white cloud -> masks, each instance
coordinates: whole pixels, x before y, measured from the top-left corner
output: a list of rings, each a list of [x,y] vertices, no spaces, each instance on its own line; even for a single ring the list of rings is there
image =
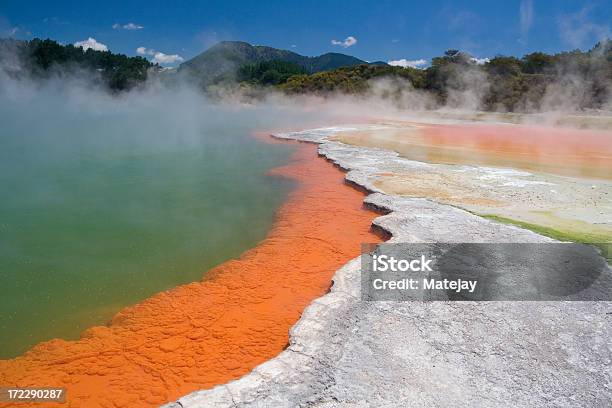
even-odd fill
[[[79,41],[74,43],[74,46],[83,48],[84,51],[91,49],[98,51],[108,51],[108,47],[104,44],[99,42],[90,36],[87,40]]]
[[[135,52],[140,55],[144,55],[153,56],[151,61],[158,64],[163,65],[169,65],[184,61],[184,58],[177,54],[168,55],[153,49],[149,49],[145,47],[138,47]]]
[[[398,60],[394,60],[388,61],[388,64],[392,66],[397,66],[404,67],[421,68],[427,65],[427,60],[423,59],[414,60],[400,59]]]
[[[590,20],[589,16],[592,6],[586,6],[577,13],[566,15],[559,17],[558,21],[561,39],[571,46],[577,48],[592,46],[595,42],[610,37],[610,30],[609,26],[598,24]]]
[[[172,64],[184,61],[184,58],[177,54],[168,55],[160,52],[156,52],[153,59],[152,60],[153,63],[157,63],[161,65],[168,64]]]
[[[334,45],[342,46],[343,48],[347,48],[352,46],[356,44],[357,43],[357,39],[356,38],[352,36],[348,36],[344,41],[332,40],[331,39],[331,44]]]
[[[533,4],[532,0],[522,0],[519,7],[520,24],[521,38],[524,40],[527,36],[532,24],[533,20]]]
[[[131,22],[123,26],[124,29],[129,30],[139,30],[145,28],[141,25],[139,25]]]
[[[139,30],[144,28],[143,26],[132,22],[128,22],[130,23],[124,24],[122,25],[117,23],[113,24],[112,28],[116,30],[124,29],[125,30]]]
[[[478,65],[483,65],[486,63],[490,62],[490,59],[486,57],[484,58],[477,58],[473,57],[469,59]]]

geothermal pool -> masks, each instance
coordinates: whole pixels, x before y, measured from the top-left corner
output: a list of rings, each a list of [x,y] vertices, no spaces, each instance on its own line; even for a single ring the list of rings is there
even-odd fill
[[[351,144],[369,147],[378,147],[392,150],[409,159],[431,163],[479,165],[498,167],[506,167],[567,176],[612,180],[612,132],[600,130],[588,130],[528,125],[494,124],[475,123],[469,124],[444,124],[400,123],[394,126],[373,130],[346,131],[336,135],[333,139]]]
[[[379,237],[370,231],[371,221],[378,215],[363,208],[363,193],[345,184],[342,172],[316,154],[317,146],[302,143],[293,154],[290,164],[273,170],[274,174],[295,180],[297,185],[277,212],[277,217],[265,240],[235,259],[223,263],[207,273],[204,280],[183,285],[157,294],[116,314],[109,325],[89,328],[78,341],[53,340],[41,343],[22,356],[11,360],[0,360],[0,384],[48,384],[66,387],[72,407],[100,406],[131,407],[156,406],[196,390],[207,388],[241,377],[260,364],[276,356],[287,346],[289,330],[295,324],[306,306],[329,290],[333,273],[349,260],[359,255],[360,242],[380,242]]]
[[[330,134],[330,139],[357,146],[384,149],[364,152],[363,154],[380,157],[373,161],[370,169],[373,186],[386,193],[414,197],[424,197],[443,203],[460,207],[477,214],[520,225],[556,239],[592,243],[608,243],[612,238],[612,132],[606,130],[576,129],[542,126],[495,123],[432,123],[396,122],[344,129]]]
[[[38,343],[52,338],[75,339],[86,328],[107,322],[121,308],[183,283],[200,280],[207,269],[239,255],[265,237],[273,221],[275,212],[293,186],[288,179],[265,175],[268,170],[287,162],[294,146],[263,143],[250,136],[254,121],[236,121],[236,116],[220,112],[208,116],[184,114],[156,115],[156,108],[120,109],[69,108],[57,115],[38,104],[33,104],[32,121],[23,117],[24,106],[5,104],[0,111],[0,189],[3,193],[0,204],[0,358],[13,358]]]

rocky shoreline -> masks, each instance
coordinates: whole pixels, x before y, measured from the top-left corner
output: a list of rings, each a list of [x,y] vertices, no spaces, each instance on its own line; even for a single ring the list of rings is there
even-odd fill
[[[279,356],[260,365],[249,374],[235,381],[206,390],[192,393],[164,407],[283,407],[306,406],[328,407],[397,406],[556,406],[607,406],[612,400],[612,380],[609,367],[612,362],[611,330],[612,302],[365,302],[360,299],[360,263],[357,257],[336,272],[330,293],[314,301],[291,330],[289,345]],[[378,149],[351,146],[328,140],[329,135],[351,128],[329,128],[277,135],[277,137],[319,143],[319,153],[347,171],[346,180],[371,192],[364,203],[386,214],[375,219],[372,225],[390,234],[390,242],[551,242],[551,239],[526,230],[484,219],[462,209],[421,198],[412,198],[383,194],[373,182],[373,168],[378,173],[381,161],[389,166],[420,165]]]

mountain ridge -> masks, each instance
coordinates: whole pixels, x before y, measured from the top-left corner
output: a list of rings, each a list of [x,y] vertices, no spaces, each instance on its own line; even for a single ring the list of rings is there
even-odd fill
[[[313,57],[305,56],[292,51],[259,45],[254,45],[241,41],[223,41],[218,43],[196,56],[180,65],[178,71],[187,73],[198,78],[207,83],[213,83],[233,78],[240,67],[244,65],[275,60],[293,63],[302,67],[310,73],[325,71],[343,67],[368,64],[368,62],[349,55],[332,52]]]

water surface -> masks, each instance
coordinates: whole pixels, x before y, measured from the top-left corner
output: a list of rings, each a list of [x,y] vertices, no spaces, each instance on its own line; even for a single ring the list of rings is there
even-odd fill
[[[0,358],[14,357],[39,342],[56,337],[74,339],[85,328],[106,322],[122,307],[133,304],[159,291],[199,279],[207,269],[239,254],[265,237],[276,211],[291,187],[289,180],[265,175],[268,169],[287,163],[292,146],[262,143],[249,135],[252,130],[265,125],[257,112],[242,112],[218,108],[147,101],[144,97],[135,101],[61,101],[52,97],[14,99],[0,107],[0,192],[0,280]]]

